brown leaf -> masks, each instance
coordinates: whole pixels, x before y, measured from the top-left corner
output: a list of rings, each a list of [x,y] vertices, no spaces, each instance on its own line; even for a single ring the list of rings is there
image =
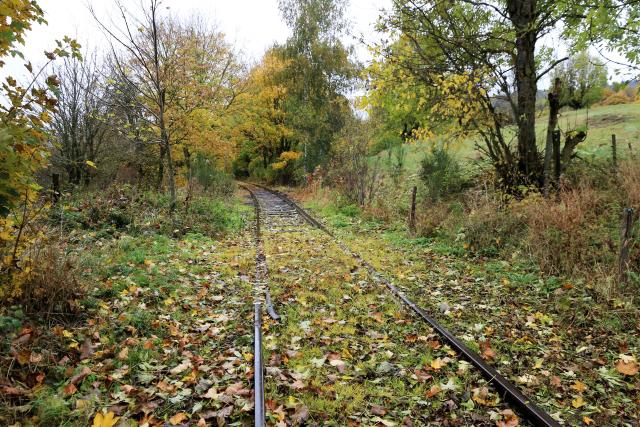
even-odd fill
[[[128,351],[129,351],[128,347],[125,347],[118,353],[117,358],[120,360],[126,360],[128,356]]]
[[[300,380],[297,380],[290,384],[290,388],[294,389],[295,390],[299,390],[305,388],[305,387],[304,383]]]
[[[439,393],[442,390],[440,386],[438,385],[433,385],[430,390],[426,393],[427,397],[432,397]]]
[[[94,349],[90,338],[86,338],[80,348],[81,352],[80,359],[83,360],[89,358],[94,353]]]
[[[491,349],[489,340],[484,340],[479,342],[479,346],[481,351],[481,357],[485,359],[493,359],[496,357],[496,353]]]
[[[21,387],[3,386],[2,385],[1,391],[2,389],[2,394],[10,396],[22,396],[26,394],[27,394],[27,390]]]
[[[558,388],[562,387],[561,386],[561,379],[557,376],[553,376],[550,381],[550,384],[555,387]]]
[[[633,360],[625,362],[624,360],[619,360],[615,366],[617,371],[622,374],[628,376],[634,376],[639,373],[639,368],[637,363]]]
[[[182,423],[182,422],[188,418],[187,414],[184,412],[180,412],[170,417],[169,421],[171,425],[177,425]]]
[[[371,408],[371,412],[373,415],[382,416],[383,416],[388,412],[381,406],[373,404]]]
[[[502,411],[501,414],[503,416],[503,420],[496,423],[496,427],[517,427],[519,424],[519,419],[511,410],[507,409]]]
[[[166,393],[168,393],[172,392],[175,388],[174,386],[168,383],[163,380],[162,380],[156,384],[156,387],[162,391]]]
[[[309,412],[307,406],[303,405],[298,405],[296,408],[295,412],[292,416],[291,418],[295,426],[296,425],[301,424],[305,421],[306,421],[309,416]]]
[[[251,390],[244,388],[243,383],[239,382],[231,385],[226,388],[225,393],[232,396],[248,396],[251,394]]]
[[[418,336],[414,334],[410,334],[405,336],[405,342],[409,343],[413,343],[417,341],[418,337]]]
[[[421,383],[425,382],[430,379],[433,378],[432,375],[429,374],[422,370],[415,370],[414,373],[416,375],[418,382],[422,382]]]
[[[86,366],[82,368],[81,372],[77,374],[70,379],[70,383],[75,385],[82,381],[85,378],[92,373],[91,369]]]
[[[67,396],[75,394],[77,392],[77,388],[74,384],[70,383],[65,386],[63,390],[64,394]]]

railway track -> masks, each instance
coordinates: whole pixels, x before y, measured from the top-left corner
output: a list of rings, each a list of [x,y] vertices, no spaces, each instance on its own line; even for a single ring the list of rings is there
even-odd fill
[[[262,242],[261,229],[266,226],[271,232],[278,233],[302,231],[305,225],[320,229],[330,237],[340,249],[350,256],[373,277],[374,281],[385,286],[400,302],[436,331],[447,344],[461,357],[470,362],[497,391],[532,425],[553,427],[561,425],[525,395],[520,392],[516,386],[503,376],[492,366],[486,363],[479,355],[464,344],[424,310],[413,302],[399,289],[358,254],[352,251],[338,239],[322,224],[314,218],[285,194],[257,184],[241,184],[249,192],[256,210],[256,253],[255,316],[255,355],[254,361],[255,389],[255,426],[265,426],[264,391],[264,369],[262,356],[261,312],[263,303],[271,318],[277,321],[281,318],[276,313],[271,301],[268,284],[268,272]]]

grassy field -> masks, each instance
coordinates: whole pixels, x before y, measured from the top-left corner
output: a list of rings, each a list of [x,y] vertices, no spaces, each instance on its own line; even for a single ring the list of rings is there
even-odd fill
[[[640,156],[640,103],[608,106],[599,106],[588,109],[573,111],[563,111],[559,119],[560,128],[564,131],[586,127],[588,131],[587,140],[578,147],[578,154],[585,159],[607,157],[611,156],[611,135],[616,134],[619,158],[623,158],[628,156],[630,152],[630,146],[633,153]],[[406,170],[410,175],[417,172],[421,160],[430,149],[431,145],[424,143],[405,145],[405,155],[404,159]],[[471,162],[479,158],[479,153],[475,146],[476,140],[468,139],[461,142],[456,142],[450,145],[450,149],[463,162]],[[541,147],[544,145],[546,134],[548,117],[546,112],[538,116],[536,129],[537,139]],[[377,156],[384,160],[393,159],[394,154],[385,149]]]

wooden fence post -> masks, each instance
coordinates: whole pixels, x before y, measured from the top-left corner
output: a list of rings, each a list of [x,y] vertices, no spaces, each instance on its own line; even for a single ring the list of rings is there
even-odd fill
[[[562,170],[561,169],[561,160],[560,143],[561,135],[560,130],[555,130],[553,133],[553,152],[554,160],[555,184],[557,188],[559,186],[560,178]]]
[[[624,220],[622,230],[622,236],[619,257],[619,282],[622,284],[626,284],[628,280],[629,254],[629,249],[631,245],[634,216],[634,208],[625,208],[624,213]]]
[[[56,173],[52,173],[52,185],[53,197],[52,195],[53,203],[54,205],[58,203],[61,194],[60,189],[60,174]]]
[[[617,150],[616,135],[612,133],[611,137],[612,157],[612,164],[614,173],[618,172],[617,171]]]
[[[417,186],[414,186],[412,190],[411,202],[411,206],[409,220],[409,229],[411,234],[414,235],[416,230],[416,219],[415,215],[416,211],[416,202]]]

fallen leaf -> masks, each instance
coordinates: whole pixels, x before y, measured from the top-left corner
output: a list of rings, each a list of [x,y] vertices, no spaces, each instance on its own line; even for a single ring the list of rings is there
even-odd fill
[[[290,388],[297,390],[303,389],[305,387],[303,382],[301,380],[297,380],[290,384]]]
[[[437,370],[441,369],[446,364],[442,359],[438,358],[431,361],[430,365],[432,369]]]
[[[128,347],[125,347],[118,353],[117,358],[120,360],[126,360],[128,356],[128,351],[129,351]]]
[[[583,422],[587,425],[591,425],[594,421],[594,420],[586,416],[584,416],[582,420],[583,420]]]
[[[496,357],[496,353],[491,349],[489,340],[479,341],[479,345],[481,352],[481,357],[485,359],[493,359]]]
[[[503,416],[503,420],[497,422],[496,425],[498,427],[517,427],[519,424],[519,419],[511,410],[507,409],[503,410],[500,414]]]
[[[170,370],[170,373],[174,375],[179,374],[183,372],[187,369],[191,367],[191,362],[188,360],[186,360],[181,363],[175,367]]]
[[[295,412],[292,416],[291,418],[294,424],[294,425],[303,424],[305,420],[306,421],[309,416],[309,412],[307,406],[303,405],[298,405]]]
[[[384,416],[387,412],[382,406],[373,404],[371,408],[371,412],[373,415]]]
[[[583,400],[582,396],[578,396],[576,399],[572,400],[572,406],[575,408],[579,408],[585,405],[587,403]]]
[[[630,376],[634,376],[639,373],[639,368],[637,363],[633,360],[627,361],[619,360],[615,366],[618,372],[624,375]]]
[[[120,417],[115,417],[115,413],[111,412],[104,414],[100,412],[95,415],[93,422],[92,427],[112,427],[116,425]]]
[[[180,412],[169,418],[169,420],[170,424],[175,426],[176,425],[180,424],[189,417],[187,415],[185,412]]]
[[[585,384],[580,381],[575,381],[573,385],[570,386],[570,388],[580,393],[584,392],[587,388]]]
[[[438,385],[433,385],[427,393],[426,392],[427,397],[432,397],[441,391],[442,391],[441,387]]]
[[[67,384],[64,388],[63,391],[66,396],[72,395],[77,392],[77,388],[74,384],[70,383],[71,384]]]

